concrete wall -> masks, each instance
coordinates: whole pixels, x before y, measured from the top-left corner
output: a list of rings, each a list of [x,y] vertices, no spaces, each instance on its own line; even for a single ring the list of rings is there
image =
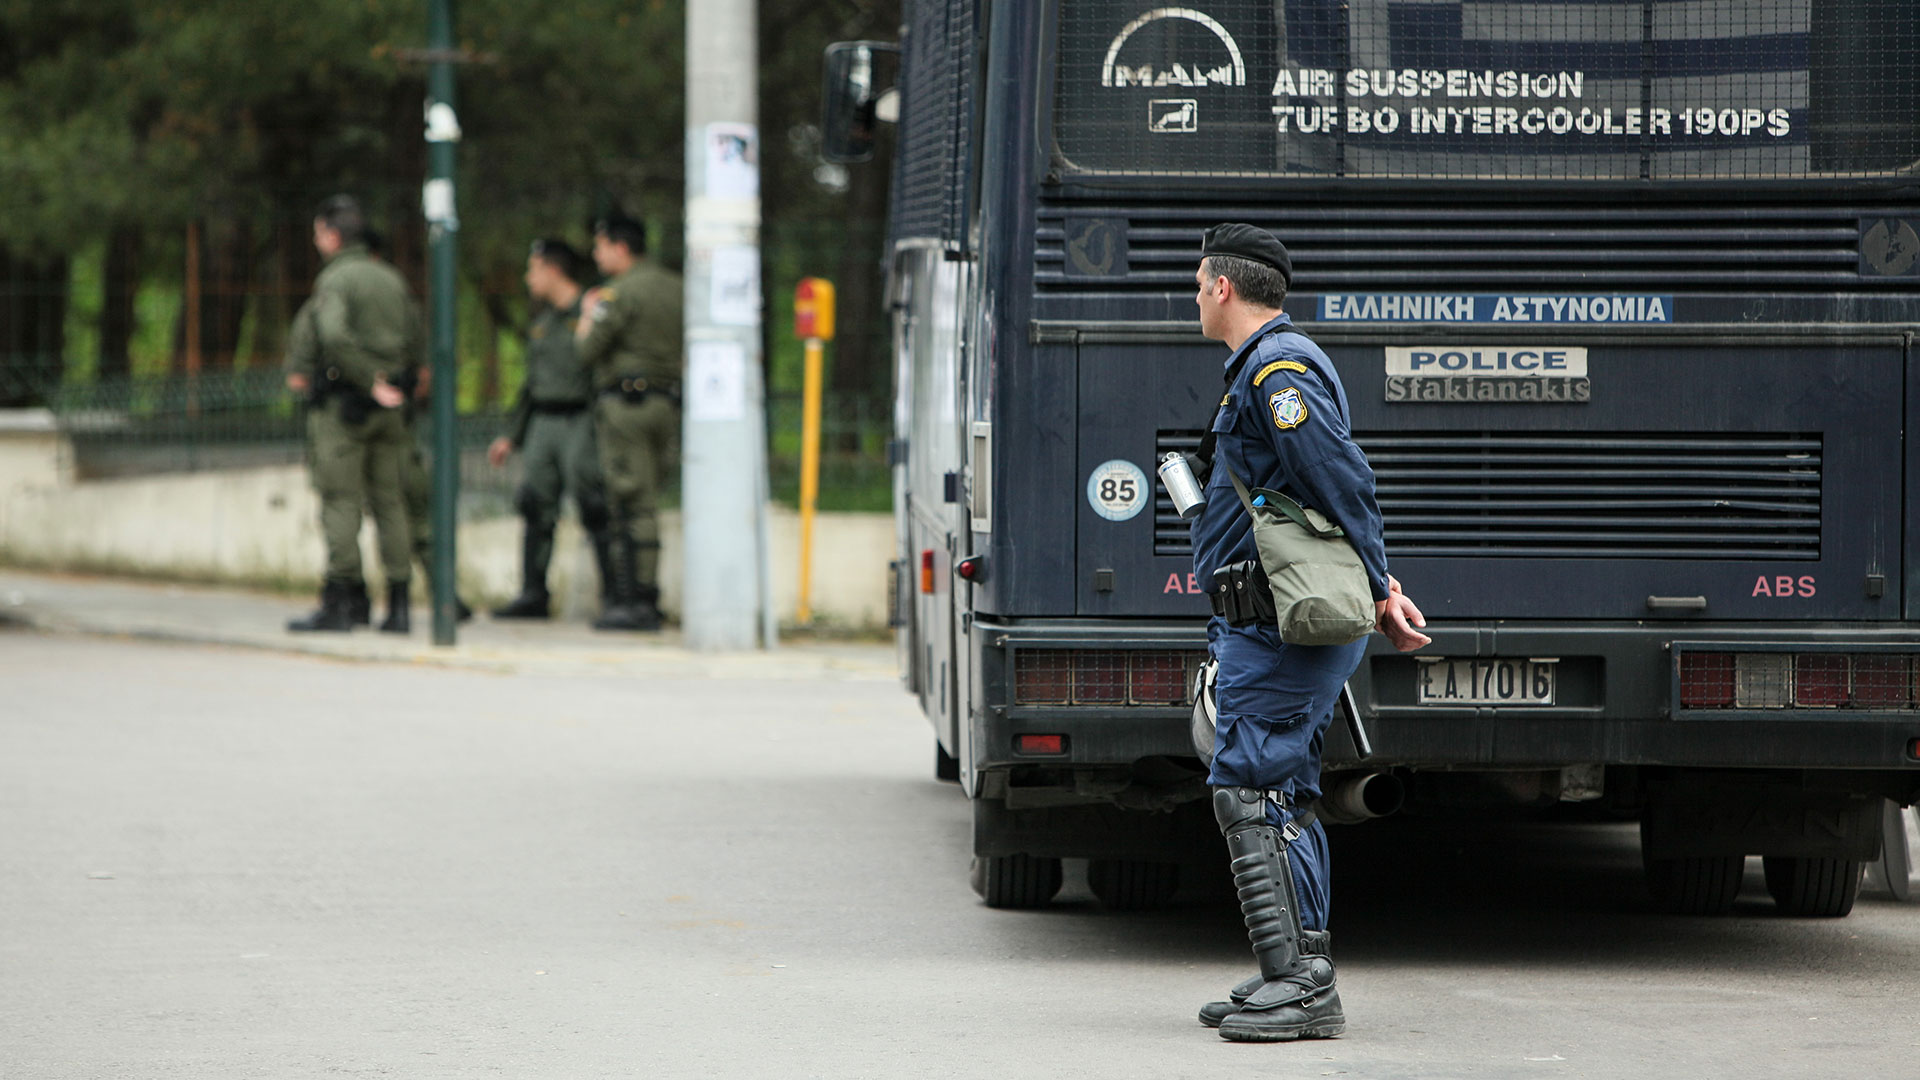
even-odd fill
[[[59,430],[52,412],[44,409],[23,409],[19,410],[0,410],[0,495],[15,489],[60,487],[73,481],[74,457],[71,443]]]
[[[300,466],[214,471],[75,483],[72,479],[72,454],[48,418],[44,428],[29,422],[0,423],[0,564],[275,587],[316,588],[324,567],[316,499]],[[855,630],[876,630],[886,626],[886,570],[894,541],[889,515],[826,513],[815,519],[813,606],[816,624]],[[520,521],[511,517],[463,522],[458,536],[459,576],[463,595],[478,606],[508,599],[520,585]],[[562,524],[549,584],[564,617],[584,618],[597,609],[597,576],[585,536],[570,516]],[[792,623],[797,599],[799,528],[795,512],[775,505],[770,512],[775,605],[783,623]],[[677,510],[662,514],[662,609],[679,613],[682,528]],[[371,586],[380,587],[370,522],[362,532],[363,559]],[[416,593],[424,593],[423,575],[416,574]]]

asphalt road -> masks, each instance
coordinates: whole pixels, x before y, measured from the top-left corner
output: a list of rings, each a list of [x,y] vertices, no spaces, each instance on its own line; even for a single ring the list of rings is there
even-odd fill
[[[986,910],[967,888],[968,810],[954,788],[932,780],[930,736],[896,683],[865,673],[711,679],[540,671],[520,674],[290,657],[242,650],[0,632],[0,1078],[115,1077],[1209,1077],[1914,1077],[1920,1071],[1920,908],[1865,894],[1851,919],[1801,922],[1775,917],[1753,865],[1736,915],[1703,921],[1651,914],[1641,888],[1631,827],[1369,825],[1335,832],[1336,955],[1351,1029],[1345,1039],[1292,1045],[1230,1046],[1192,1021],[1192,1010],[1251,970],[1238,915],[1215,880],[1201,883],[1174,910],[1137,916],[1102,913],[1072,873],[1058,908],[1030,914]]]

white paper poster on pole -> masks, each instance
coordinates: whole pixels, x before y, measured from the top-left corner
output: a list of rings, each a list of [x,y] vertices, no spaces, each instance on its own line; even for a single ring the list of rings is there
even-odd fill
[[[710,310],[710,320],[717,325],[757,325],[760,317],[761,289],[759,252],[756,247],[740,245],[714,248],[712,256]]]
[[[698,421],[731,421],[744,419],[746,412],[746,357],[743,345],[730,341],[696,341],[689,344],[688,373],[685,395],[689,418]]]
[[[757,132],[755,126],[743,123],[717,122],[706,125],[706,197],[716,199],[757,199],[760,195]]]

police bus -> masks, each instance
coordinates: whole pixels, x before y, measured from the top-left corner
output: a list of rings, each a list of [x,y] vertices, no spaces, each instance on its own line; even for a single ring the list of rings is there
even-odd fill
[[[1117,907],[1154,905],[1172,895],[1183,852],[1214,850],[1187,718],[1208,605],[1191,571],[1187,530],[1153,479],[1158,457],[1194,447],[1219,398],[1223,347],[1199,337],[1192,278],[1202,228],[1239,220],[1270,229],[1292,248],[1296,286],[1285,307],[1337,363],[1377,482],[1392,569],[1431,618],[1432,647],[1405,657],[1377,642],[1351,684],[1373,755],[1336,723],[1326,748],[1330,792],[1377,774],[1400,780],[1410,804],[1434,807],[1597,800],[1640,817],[1649,888],[1664,907],[1705,914],[1729,909],[1748,856],[1762,856],[1768,891],[1787,914],[1845,915],[1879,842],[1882,807],[1920,796],[1920,478],[1920,280],[1920,5],[1909,0],[1624,2],[1303,0],[909,0],[900,42],[835,45],[828,63],[830,149],[857,158],[875,120],[899,119],[887,285],[897,352],[898,638],[902,670],[938,735],[938,768],[959,780],[974,807],[974,885],[994,906],[1041,906],[1059,889],[1061,857],[1087,858],[1093,891]]]

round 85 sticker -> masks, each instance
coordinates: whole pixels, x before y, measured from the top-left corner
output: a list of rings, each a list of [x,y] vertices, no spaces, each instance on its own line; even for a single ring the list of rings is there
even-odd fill
[[[1144,471],[1132,462],[1122,459],[1114,459],[1097,466],[1091,473],[1087,487],[1087,498],[1094,511],[1104,518],[1117,522],[1131,519],[1141,512],[1148,500],[1148,482]]]

